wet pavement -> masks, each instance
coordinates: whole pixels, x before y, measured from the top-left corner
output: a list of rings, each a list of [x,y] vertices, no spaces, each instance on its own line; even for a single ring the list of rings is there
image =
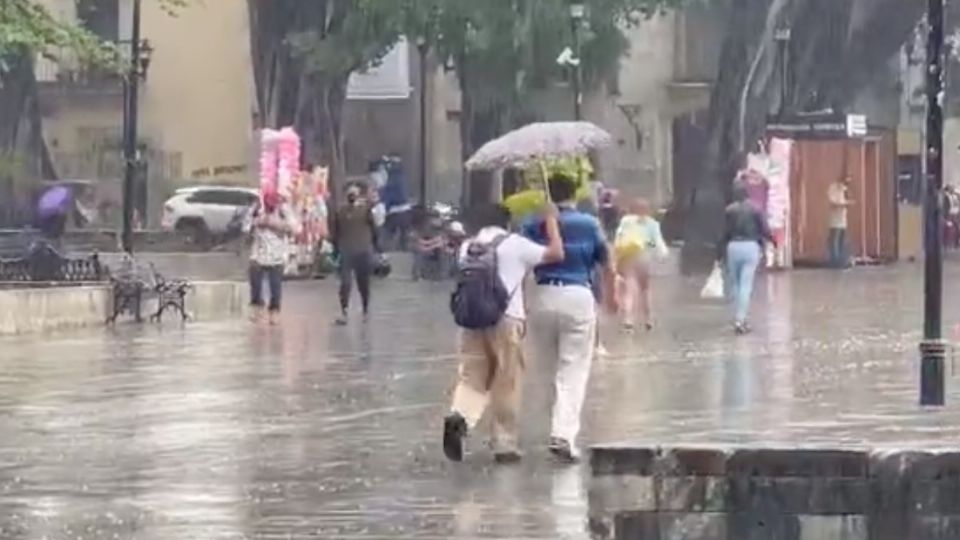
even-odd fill
[[[283,327],[254,327],[242,321],[180,326],[126,326],[45,337],[0,339],[0,539],[234,539],[249,538],[586,539],[585,469],[553,467],[542,448],[547,432],[548,366],[532,366],[524,422],[527,459],[518,467],[494,467],[480,438],[473,439],[467,463],[456,466],[444,462],[437,439],[455,369],[455,332],[446,308],[448,284],[378,282],[376,312],[368,324],[355,320],[346,328],[332,327],[336,294],[332,282],[291,283]],[[612,355],[595,364],[585,419],[584,443],[634,440],[667,444],[702,442],[778,445],[945,447],[960,437],[960,389],[948,384],[948,407],[938,411],[917,407],[917,364],[922,283],[919,265],[841,272],[803,271],[771,276],[759,284],[754,335],[736,340],[728,329],[726,309],[696,300],[700,282],[665,276],[657,284],[658,327],[651,333],[624,334],[608,320],[602,336]],[[947,320],[960,323],[960,306],[948,285]],[[959,282],[960,265],[948,268],[948,284]]]

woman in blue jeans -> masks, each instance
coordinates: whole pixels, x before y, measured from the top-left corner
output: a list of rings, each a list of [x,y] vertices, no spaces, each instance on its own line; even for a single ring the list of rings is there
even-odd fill
[[[268,192],[263,195],[261,206],[253,212],[252,221],[249,225],[253,240],[249,273],[250,280],[251,302],[254,321],[262,320],[264,308],[263,282],[266,277],[271,299],[267,308],[268,321],[272,325],[277,324],[281,307],[283,270],[287,252],[286,243],[286,236],[292,233],[293,229],[282,207],[282,200],[276,192]]]
[[[734,202],[726,208],[724,238],[720,245],[722,250],[720,255],[726,264],[729,291],[733,300],[735,332],[741,335],[749,332],[748,314],[755,276],[760,262],[764,242],[774,243],[765,215],[748,199],[748,193],[744,185],[737,183],[734,187]]]

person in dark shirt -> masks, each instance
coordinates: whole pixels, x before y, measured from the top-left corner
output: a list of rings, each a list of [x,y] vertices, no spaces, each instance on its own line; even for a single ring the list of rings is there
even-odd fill
[[[548,186],[551,199],[559,208],[559,221],[565,256],[562,261],[539,265],[535,270],[536,288],[530,319],[530,335],[533,353],[543,365],[557,365],[551,436],[549,451],[564,462],[577,462],[576,439],[580,430],[580,418],[594,353],[597,318],[597,308],[591,288],[593,270],[597,267],[603,268],[604,295],[611,306],[616,305],[611,286],[615,283],[612,262],[598,219],[575,209],[576,183],[566,175],[556,174],[549,179]],[[538,217],[525,222],[522,233],[535,242],[547,245],[547,236],[543,217]]]
[[[347,325],[349,304],[353,278],[355,277],[361,298],[364,317],[368,317],[370,298],[370,278],[373,270],[375,253],[377,246],[377,229],[371,208],[368,203],[361,198],[361,188],[354,183],[346,189],[346,203],[331,214],[330,225],[330,236],[335,252],[339,254],[339,268],[340,286],[339,295],[341,315],[335,322],[339,325]]]
[[[762,250],[765,242],[774,243],[766,218],[760,209],[749,200],[749,193],[744,184],[738,182],[734,187],[734,201],[726,208],[724,236],[720,244],[720,258],[726,262],[727,275],[733,300],[735,331],[739,334],[747,333],[750,329],[747,318],[756,272],[760,262]]]

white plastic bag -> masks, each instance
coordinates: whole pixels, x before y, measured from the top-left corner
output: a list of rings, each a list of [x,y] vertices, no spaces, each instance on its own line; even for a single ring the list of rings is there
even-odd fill
[[[701,299],[716,300],[724,298],[724,287],[723,272],[721,266],[716,263],[714,267],[701,291]]]

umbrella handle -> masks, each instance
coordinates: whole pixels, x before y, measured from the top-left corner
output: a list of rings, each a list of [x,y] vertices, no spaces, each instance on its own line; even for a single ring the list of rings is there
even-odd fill
[[[552,201],[549,188],[549,177],[547,168],[546,164],[544,160],[539,160],[538,164],[540,168],[543,179],[543,186],[545,197],[545,201],[549,203],[553,203],[555,201]]]

